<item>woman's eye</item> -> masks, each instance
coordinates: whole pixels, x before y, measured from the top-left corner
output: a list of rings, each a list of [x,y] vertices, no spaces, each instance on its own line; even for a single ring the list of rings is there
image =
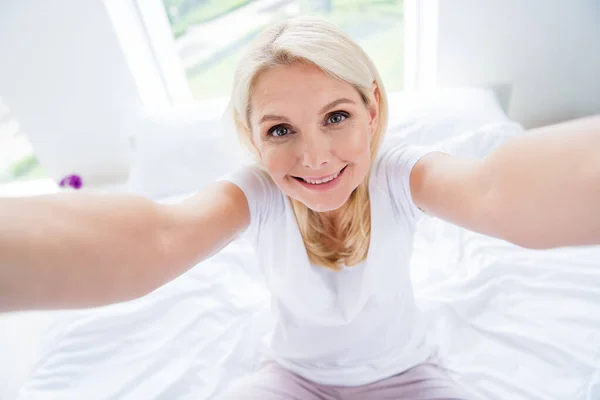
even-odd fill
[[[350,116],[346,113],[340,112],[337,112],[330,114],[327,119],[327,123],[330,124],[337,124],[343,121],[349,117]]]
[[[290,133],[290,129],[288,127],[279,125],[281,126],[276,126],[270,129],[269,131],[269,135],[276,137],[282,137],[287,135]]]

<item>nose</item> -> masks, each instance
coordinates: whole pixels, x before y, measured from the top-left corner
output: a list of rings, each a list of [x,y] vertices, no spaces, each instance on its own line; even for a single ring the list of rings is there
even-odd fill
[[[302,165],[307,168],[314,169],[318,169],[328,164],[331,159],[331,145],[330,140],[327,135],[321,132],[312,132],[307,134],[303,135],[302,146]]]

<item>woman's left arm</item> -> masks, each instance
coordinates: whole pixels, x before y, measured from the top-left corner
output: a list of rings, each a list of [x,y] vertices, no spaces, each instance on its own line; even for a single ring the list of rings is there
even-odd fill
[[[432,153],[422,158],[413,169],[410,180],[412,195],[416,204],[426,212],[472,230],[501,238],[524,247],[537,248],[600,244],[600,115],[531,130],[521,137],[509,140],[484,159],[473,160],[450,156],[442,153]]]

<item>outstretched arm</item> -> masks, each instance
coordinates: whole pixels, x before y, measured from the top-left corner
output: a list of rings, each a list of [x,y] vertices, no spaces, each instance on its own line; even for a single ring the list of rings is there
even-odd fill
[[[228,182],[219,182],[184,202],[171,205],[158,204],[142,197],[131,195],[102,195],[67,193],[26,198],[0,198],[0,312],[31,309],[72,308],[96,306],[133,299],[144,295],[180,275],[200,261],[215,253],[249,224],[249,212],[245,197],[240,189]]]
[[[484,159],[473,160],[454,157],[441,153],[433,153],[424,157],[416,165],[411,175],[411,189],[415,203],[429,213],[472,230],[504,239],[525,247],[536,248],[547,248],[563,246],[600,244],[600,117],[596,116],[531,130],[521,137],[509,140]]]

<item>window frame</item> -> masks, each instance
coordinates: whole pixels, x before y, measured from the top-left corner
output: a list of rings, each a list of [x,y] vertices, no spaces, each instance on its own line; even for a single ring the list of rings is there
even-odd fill
[[[113,8],[121,8],[121,14],[125,9],[125,18],[120,18],[120,25],[138,26],[138,40],[122,40],[126,55],[130,54],[129,58],[145,58],[144,62],[133,62],[129,65],[143,64],[145,68],[152,64],[156,72],[154,79],[159,80],[166,97],[166,101],[158,102],[173,107],[193,103],[211,103],[213,99],[201,100],[194,100],[182,64],[177,53],[175,40],[173,36],[166,10],[161,0],[105,0],[106,3],[120,3],[118,7],[114,4]],[[434,24],[429,23],[437,18],[437,0],[404,0],[404,84],[404,90],[412,90],[427,86],[435,79],[435,50],[435,34],[431,28]],[[124,29],[117,29],[119,36],[132,35]],[[143,73],[140,68],[132,68],[133,74]],[[144,47],[148,49],[142,55],[139,49]],[[152,85],[149,81],[141,85]],[[158,103],[144,100],[147,103]],[[146,43],[139,43],[143,39]]]
[[[176,47],[167,15],[161,0],[103,0],[107,9],[136,83],[145,106],[150,109],[161,108],[193,102],[192,94],[188,84],[184,69],[177,54]]]
[[[404,66],[405,70],[405,90],[432,89],[437,86],[437,58],[438,42],[439,20],[438,16],[439,0],[404,0],[405,30],[404,34],[405,42]]]

